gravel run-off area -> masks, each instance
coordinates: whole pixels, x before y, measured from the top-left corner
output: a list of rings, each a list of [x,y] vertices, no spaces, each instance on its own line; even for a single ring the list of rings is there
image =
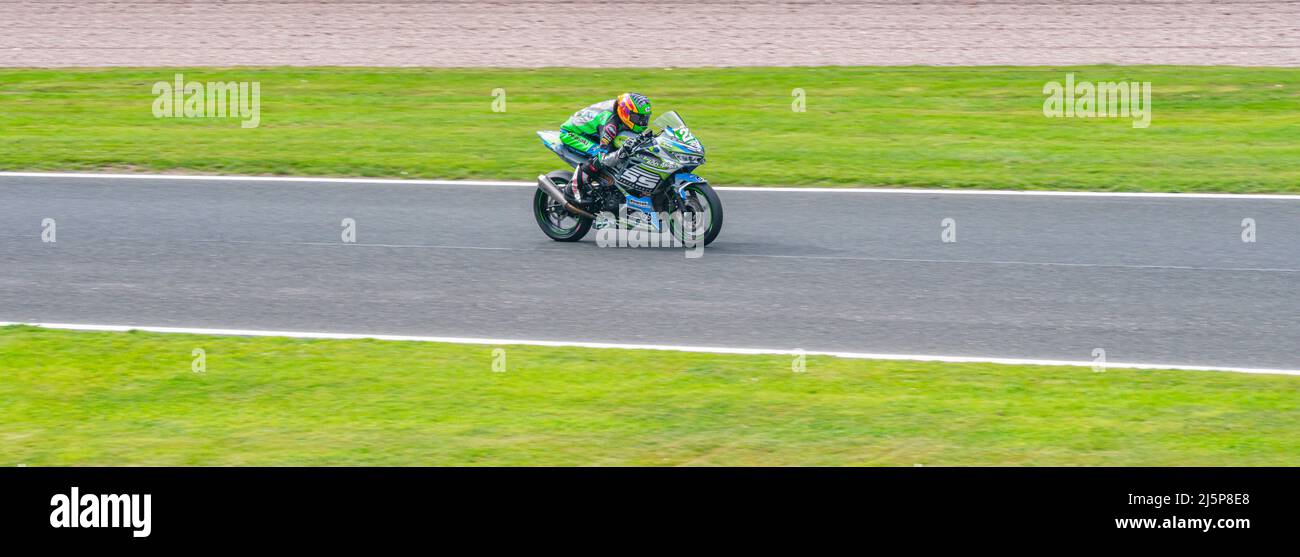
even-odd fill
[[[1172,64],[1275,66],[1300,66],[1300,1],[1165,1],[1101,0],[1028,3],[1017,1],[975,2],[957,0],[800,2],[762,0],[632,4],[607,2],[277,1],[80,0],[76,1],[0,1],[0,67],[312,65],[460,67],[684,67],[695,66]]]

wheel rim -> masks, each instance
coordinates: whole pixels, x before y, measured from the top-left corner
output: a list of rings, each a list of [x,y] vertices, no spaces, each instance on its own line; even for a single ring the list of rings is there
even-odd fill
[[[554,232],[559,235],[568,235],[574,232],[581,224],[580,218],[566,210],[560,202],[543,193],[541,196],[544,200],[542,206],[538,207],[542,217],[542,221]],[[567,182],[558,182],[554,184],[561,189],[567,186]]]
[[[687,186],[684,191],[687,195],[681,206],[681,219],[674,223],[672,230],[675,236],[684,243],[701,242],[706,238],[713,225],[712,218],[713,214],[712,208],[707,199],[698,189],[692,186]],[[688,237],[687,233],[687,224],[697,223],[702,223],[702,227],[692,227]],[[699,221],[692,215],[700,215]]]

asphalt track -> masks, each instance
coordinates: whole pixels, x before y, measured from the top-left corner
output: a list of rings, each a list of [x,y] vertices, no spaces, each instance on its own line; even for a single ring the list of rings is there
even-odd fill
[[[0,321],[78,323],[667,344],[1086,361],[1101,347],[1109,361],[1300,370],[1300,198],[959,195],[921,191],[904,193],[721,191],[727,222],[719,240],[695,260],[679,249],[613,248],[551,242],[540,233],[529,212],[530,188],[467,185],[0,176]],[[357,244],[342,243],[343,218],[356,220]],[[941,242],[942,222],[950,217],[956,223],[956,243]],[[57,242],[42,242],[42,220],[56,219]],[[1242,220],[1256,221],[1256,242],[1242,242]]]

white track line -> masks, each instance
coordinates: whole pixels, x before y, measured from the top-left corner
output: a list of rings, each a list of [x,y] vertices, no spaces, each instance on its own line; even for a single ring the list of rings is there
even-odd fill
[[[838,193],[1018,196],[1045,197],[1097,197],[1140,198],[1204,199],[1276,200],[1300,201],[1300,195],[1270,194],[1122,192],[1118,192],[954,189],[893,188],[760,187],[721,186],[714,188],[721,191],[809,193]],[[143,179],[187,181],[281,182],[434,186],[535,187],[535,182],[511,181],[340,178],[202,175],[134,174],[39,172],[0,172],[0,177],[106,179]]]
[[[52,329],[110,332],[124,332],[134,330],[158,333],[193,334],[225,336],[276,337],[341,340],[372,339],[376,340],[485,345],[518,345],[604,349],[652,350],[745,355],[792,355],[829,356],[843,358],[960,363],[989,363],[993,364],[1092,367],[1098,364],[1092,361],[1047,360],[1008,358],[817,351],[764,348],[746,348],[564,341],[486,338],[311,332],[181,327],[42,323],[0,322],[0,326],[24,325]],[[1161,364],[1106,362],[1105,369],[1210,371],[1300,376],[1300,370]]]

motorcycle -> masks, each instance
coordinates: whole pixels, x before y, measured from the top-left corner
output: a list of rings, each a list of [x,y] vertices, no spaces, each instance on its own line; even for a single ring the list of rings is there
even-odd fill
[[[643,134],[625,132],[615,139],[615,146],[631,148],[630,155],[612,168],[602,170],[599,175],[590,178],[591,190],[574,192],[570,186],[587,160],[587,156],[563,144],[558,131],[537,131],[544,145],[574,167],[573,171],[559,170],[538,176],[538,189],[534,192],[533,210],[539,226],[546,235],[556,241],[572,242],[581,240],[595,223],[597,227],[619,227],[662,233],[666,228],[678,242],[689,247],[707,245],[715,240],[722,227],[723,213],[719,198],[707,181],[692,172],[705,162],[704,148],[676,112],[668,112],[655,119]]]

